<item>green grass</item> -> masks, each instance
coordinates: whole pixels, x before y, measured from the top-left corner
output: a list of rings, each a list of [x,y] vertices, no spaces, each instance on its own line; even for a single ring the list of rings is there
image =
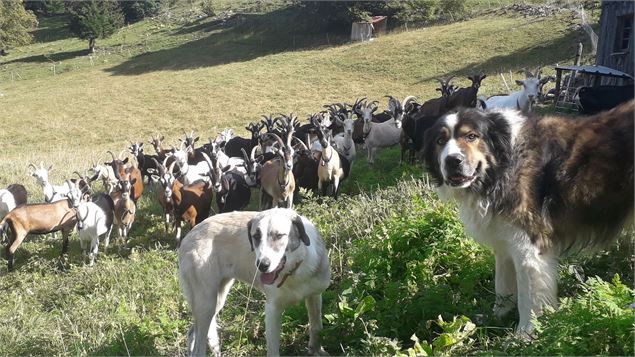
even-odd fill
[[[26,185],[32,202],[42,201],[41,190],[27,174],[28,162],[54,163],[51,179],[55,184],[88,167],[92,157],[106,158],[105,150],[120,151],[131,140],[146,140],[159,131],[175,144],[183,129],[196,129],[203,139],[231,126],[241,133],[245,124],[269,113],[298,113],[301,118],[333,101],[350,101],[363,96],[384,101],[386,93],[398,97],[413,94],[423,101],[436,95],[434,77],[458,74],[457,83],[468,84],[464,76],[481,70],[488,74],[481,91],[484,95],[505,90],[497,72],[571,61],[578,40],[586,40],[585,34],[571,29],[568,15],[537,19],[491,13],[462,22],[405,31],[400,29],[369,43],[351,44],[335,33],[311,35],[294,30],[292,19],[279,3],[219,2],[219,10],[240,7],[243,12],[222,26],[213,19],[195,19],[188,3],[174,10],[171,17],[163,16],[128,26],[109,39],[97,42],[98,52],[92,56],[85,55],[86,42],[69,37],[61,17],[42,19],[34,44],[10,51],[0,68],[0,143],[0,187],[17,181]],[[511,334],[515,321],[494,321],[490,314],[493,297],[493,255],[464,236],[455,208],[437,201],[420,166],[398,165],[399,149],[380,150],[374,167],[367,166],[364,149],[359,151],[349,179],[342,184],[342,195],[338,201],[307,199],[296,208],[316,222],[330,250],[333,283],[324,295],[325,329],[323,335],[326,350],[335,355],[395,354],[414,346],[409,336],[416,333],[423,345],[451,336],[461,342],[451,347],[435,342],[435,352],[465,354],[604,353],[627,350],[561,349],[549,349],[544,345],[525,346]],[[102,252],[94,268],[83,266],[77,240],[72,237],[69,256],[59,261],[60,238],[29,237],[16,254],[16,272],[7,274],[5,261],[0,259],[0,287],[6,296],[0,308],[0,355],[185,355],[185,334],[192,320],[178,286],[174,240],[161,226],[160,210],[152,192],[147,191],[141,200],[128,246],[116,240]],[[588,307],[595,297],[581,281],[596,275],[607,282],[618,272],[623,281],[632,281],[632,245],[627,237],[610,251],[564,261],[561,273],[562,295],[572,301],[560,315],[546,316],[545,331],[559,330],[558,319],[569,321],[569,328],[583,316],[627,337],[633,326],[621,323],[629,310],[614,310],[620,322],[614,324]],[[222,346],[227,355],[260,355],[265,354],[263,296],[257,293],[247,302],[247,287],[238,283],[220,317]],[[289,308],[283,320],[282,354],[304,354],[307,341],[305,308],[300,305]],[[461,314],[478,324],[472,335],[458,338],[452,326],[435,320],[440,314],[446,322]],[[618,285],[608,286],[591,282],[591,291],[617,291],[615,302],[630,294]],[[473,1],[477,10],[489,10],[490,1]],[[258,194],[254,190],[251,207],[257,207]],[[455,324],[467,325],[463,318]]]

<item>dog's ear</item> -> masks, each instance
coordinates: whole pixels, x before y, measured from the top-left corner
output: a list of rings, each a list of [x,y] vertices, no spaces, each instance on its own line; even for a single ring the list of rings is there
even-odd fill
[[[247,226],[248,232],[247,230],[249,242],[251,247],[251,251],[254,251],[253,239],[251,233],[252,223],[253,219],[248,222]]]
[[[304,224],[300,216],[301,215],[296,215],[293,219],[292,221],[298,232],[300,240],[307,246],[311,245],[310,244],[310,241],[305,229]]]

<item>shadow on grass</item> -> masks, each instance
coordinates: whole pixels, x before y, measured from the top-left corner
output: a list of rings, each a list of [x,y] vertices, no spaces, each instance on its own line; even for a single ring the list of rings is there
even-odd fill
[[[580,30],[570,30],[564,35],[550,41],[546,41],[537,46],[527,47],[505,55],[494,56],[483,62],[473,62],[466,64],[461,68],[446,75],[466,76],[476,73],[496,73],[500,72],[505,73],[511,70],[520,70],[523,68],[528,68],[533,69],[539,65],[543,66],[552,65],[564,58],[570,58],[573,63],[579,41],[582,42],[585,48],[590,48],[590,43],[586,34]],[[417,83],[421,83],[434,80],[435,76],[420,79]],[[515,66],[510,69],[510,65]]]
[[[87,49],[49,54],[36,55],[27,57],[19,58],[6,62],[2,62],[3,64],[20,63],[43,63],[65,61],[70,59],[89,54]]]
[[[74,37],[68,28],[68,17],[65,15],[53,15],[55,16],[38,17],[38,27],[32,34],[36,43],[47,43]]]
[[[211,67],[231,63],[248,61],[264,56],[288,51],[313,49],[318,47],[345,43],[345,36],[324,33],[316,34],[309,34],[301,30],[295,30],[303,22],[286,9],[264,14],[239,14],[226,21],[217,20],[197,22],[193,25],[173,33],[174,36],[197,32],[210,32],[205,37],[185,43],[179,46],[141,54],[106,70],[113,75],[137,75],[150,72],[165,70],[183,70],[204,67]]]

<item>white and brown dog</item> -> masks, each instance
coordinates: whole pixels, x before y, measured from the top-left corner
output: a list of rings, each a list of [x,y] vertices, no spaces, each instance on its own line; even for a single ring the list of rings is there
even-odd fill
[[[532,331],[531,314],[540,315],[546,306],[557,307],[557,259],[564,253],[587,247],[605,245],[612,242],[627,222],[632,222],[634,187],[633,173],[635,100],[612,110],[589,117],[569,118],[552,116],[529,118],[514,110],[483,111],[467,109],[441,117],[425,134],[422,152],[427,171],[437,183],[440,197],[457,201],[467,234],[494,250],[496,261],[495,287],[497,298],[495,313],[499,316],[506,315],[517,302],[519,313],[519,331],[527,333]]]
[[[184,239],[178,252],[180,281],[183,292],[191,308],[194,319],[194,323],[188,334],[188,348],[191,355],[204,356],[208,345],[215,355],[220,356],[220,343],[218,337],[216,318],[224,304],[228,293],[235,279],[252,284],[266,295],[265,318],[267,355],[279,355],[279,345],[281,326],[281,316],[286,306],[305,300],[309,318],[309,354],[325,354],[320,344],[319,332],[322,328],[322,304],[321,293],[330,285],[330,270],[328,256],[323,242],[313,223],[289,209],[276,208],[261,212],[234,212],[221,214],[210,217],[193,228]]]

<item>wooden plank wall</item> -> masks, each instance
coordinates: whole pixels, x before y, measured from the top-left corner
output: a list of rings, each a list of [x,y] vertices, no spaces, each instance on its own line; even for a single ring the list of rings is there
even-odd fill
[[[633,76],[635,62],[634,57],[635,33],[631,34],[629,49],[626,54],[620,55],[614,55],[615,42],[617,34],[618,17],[635,13],[635,4],[632,0],[626,1],[612,1],[602,0],[602,12],[600,22],[600,31],[598,39],[598,45],[596,57],[596,64],[620,70]]]

